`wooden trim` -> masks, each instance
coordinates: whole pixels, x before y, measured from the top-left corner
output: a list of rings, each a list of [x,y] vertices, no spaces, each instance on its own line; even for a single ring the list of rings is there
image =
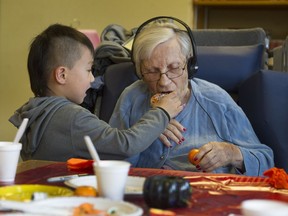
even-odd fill
[[[288,5],[288,0],[193,0],[193,4],[197,6],[277,6]]]

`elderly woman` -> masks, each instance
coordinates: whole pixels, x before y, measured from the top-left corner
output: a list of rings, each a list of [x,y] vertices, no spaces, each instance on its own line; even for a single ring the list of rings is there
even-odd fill
[[[135,37],[132,49],[132,55],[136,68],[137,74],[141,79],[125,89],[118,101],[110,121],[112,126],[124,129],[136,123],[150,107],[150,97],[156,93],[165,94],[176,90],[186,108],[171,121],[164,134],[143,152],[128,159],[135,167],[145,167],[221,173],[235,173],[253,176],[262,175],[264,171],[274,166],[272,150],[267,146],[260,143],[249,121],[242,110],[234,101],[227,92],[216,85],[200,79],[193,78],[193,69],[196,58],[194,48],[192,35],[186,33],[191,29],[181,30],[176,24],[165,22],[152,22],[145,25]],[[187,156],[190,149],[200,149],[194,160],[198,162],[196,166],[190,163]]]

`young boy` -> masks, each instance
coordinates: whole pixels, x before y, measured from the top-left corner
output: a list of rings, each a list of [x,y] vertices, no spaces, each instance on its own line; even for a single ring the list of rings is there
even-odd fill
[[[70,158],[74,157],[85,158],[91,158],[83,138],[86,135],[90,136],[97,150],[100,155],[101,159],[122,159],[141,152],[150,146],[153,142],[165,129],[168,124],[170,119],[176,116],[183,108],[176,92],[173,92],[166,96],[149,110],[138,123],[126,130],[120,130],[113,128],[79,105],[83,101],[87,91],[94,79],[92,73],[93,55],[94,51],[93,46],[89,39],[82,33],[70,27],[58,24],[55,24],[50,26],[34,39],[31,45],[28,57],[28,69],[31,88],[35,96],[22,106],[15,113],[9,120],[18,128],[24,118],[29,118],[28,126],[24,135],[21,141],[23,145],[21,156],[23,160],[34,159],[61,161],[65,161]]]

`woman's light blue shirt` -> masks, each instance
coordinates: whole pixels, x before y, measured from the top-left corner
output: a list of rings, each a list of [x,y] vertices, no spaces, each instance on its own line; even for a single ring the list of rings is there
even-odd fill
[[[194,148],[198,148],[207,143],[213,141],[223,141],[235,144],[239,147],[242,153],[246,170],[245,174],[251,176],[261,176],[264,171],[274,166],[272,150],[267,146],[260,143],[249,121],[243,111],[234,101],[227,92],[216,85],[200,79],[195,78],[190,81],[192,93],[188,102],[183,110],[175,119],[183,125],[187,130],[183,134],[185,141],[180,145],[171,141],[173,146],[170,148],[166,147],[159,139],[155,140],[151,146],[141,153],[128,159],[134,167],[160,168],[167,167],[179,170],[198,171],[188,160],[187,153]],[[130,127],[138,121],[150,107],[150,100],[151,96],[146,84],[140,79],[124,90],[117,103],[109,123],[113,127],[117,127],[122,129]],[[238,172],[232,166],[218,168],[215,172],[220,173],[233,173]]]

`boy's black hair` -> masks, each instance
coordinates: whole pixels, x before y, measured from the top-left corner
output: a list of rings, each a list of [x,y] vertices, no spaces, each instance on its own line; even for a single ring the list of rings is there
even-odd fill
[[[86,35],[75,29],[71,27],[59,24],[53,24],[37,36],[35,38],[30,45],[30,49],[28,57],[28,61],[27,65],[29,74],[31,89],[36,97],[41,97],[45,96],[48,89],[47,84],[50,74],[53,70],[60,66],[64,66],[72,68],[77,60],[81,58],[81,46],[86,46],[91,52],[92,56],[94,56],[94,49],[92,43]]]

